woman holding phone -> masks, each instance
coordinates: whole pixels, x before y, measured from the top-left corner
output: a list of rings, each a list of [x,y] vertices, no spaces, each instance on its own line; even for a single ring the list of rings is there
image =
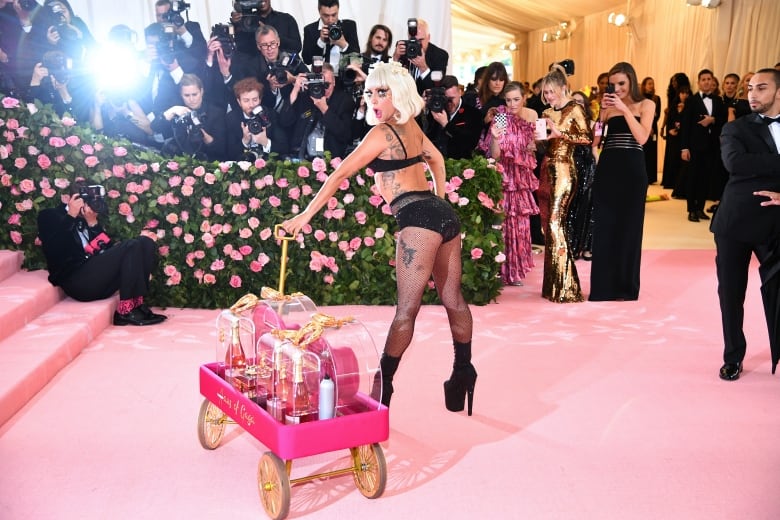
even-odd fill
[[[609,72],[610,88],[615,90],[604,95],[600,119],[605,126],[604,136],[595,138],[594,147],[603,139],[602,151],[599,157],[593,188],[594,218],[590,301],[637,300],[639,295],[641,251],[646,194],[648,182],[642,145],[649,139],[655,112],[655,105],[652,100],[644,98],[640,90],[634,68],[629,63],[619,62]]]
[[[566,76],[562,70],[554,68],[542,79],[542,91],[544,99],[551,107],[543,112],[549,132],[549,142],[541,172],[541,183],[546,189],[540,189],[539,196],[545,240],[544,274],[542,292],[544,298],[557,303],[582,302],[583,298],[573,256],[569,244],[567,229],[567,218],[571,199],[576,190],[577,178],[573,155],[576,145],[592,143],[591,130],[584,109],[569,96]],[[545,202],[545,192],[548,196]]]
[[[501,276],[505,285],[522,285],[522,280],[534,265],[532,251],[530,227],[530,215],[538,214],[539,210],[532,193],[539,187],[539,182],[533,172],[536,165],[534,133],[535,122],[537,118],[536,112],[524,106],[525,101],[524,88],[519,82],[512,81],[506,86],[502,94],[507,106],[499,106],[490,125],[489,154],[501,166],[504,216],[503,229],[506,261],[501,265]]]

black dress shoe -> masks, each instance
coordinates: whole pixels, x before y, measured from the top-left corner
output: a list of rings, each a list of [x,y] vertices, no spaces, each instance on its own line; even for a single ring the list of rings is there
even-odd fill
[[[719,373],[719,377],[724,380],[731,381],[737,380],[740,376],[743,369],[742,362],[738,363],[725,363],[721,368]]]
[[[154,317],[148,318],[140,308],[135,308],[130,312],[125,314],[121,314],[115,311],[113,318],[113,324],[117,326],[133,325],[140,326],[151,325],[161,323],[165,318],[155,315]]]
[[[163,321],[167,319],[167,315],[158,314],[154,313],[148,305],[144,303],[137,307],[144,315],[148,319],[159,318]]]
[[[689,212],[688,215],[688,220],[692,222],[698,222],[700,221],[698,216],[696,212]]]
[[[700,210],[696,212],[696,216],[701,220],[710,220],[710,218],[704,211]]]
[[[719,206],[718,202],[713,204],[707,209],[708,214],[709,213],[715,213],[717,210]]]

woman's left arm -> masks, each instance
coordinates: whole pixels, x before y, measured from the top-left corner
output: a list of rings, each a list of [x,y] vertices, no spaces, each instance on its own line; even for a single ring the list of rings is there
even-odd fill
[[[620,100],[615,104],[615,108],[619,110],[623,115],[634,138],[640,145],[644,145],[647,141],[651,133],[652,124],[654,116],[654,109],[655,105],[651,100],[644,99],[639,103],[640,111],[640,119],[638,122],[628,106],[627,106]]]

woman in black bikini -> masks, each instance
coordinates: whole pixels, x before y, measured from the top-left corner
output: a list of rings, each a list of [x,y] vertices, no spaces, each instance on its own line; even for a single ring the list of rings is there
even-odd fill
[[[364,95],[368,104],[367,121],[374,126],[353,152],[338,166],[303,212],[283,223],[284,229],[295,236],[335,193],[342,181],[367,166],[374,170],[376,184],[380,193],[389,204],[399,226],[396,259],[398,302],[380,363],[381,371],[381,402],[388,406],[393,392],[392,381],[401,357],[411,341],[424,290],[431,275],[447,313],[454,344],[455,356],[452,375],[444,384],[445,404],[449,411],[462,411],[468,395],[468,414],[471,415],[474,389],[477,374],[471,362],[472,316],[461,290],[461,254],[460,223],[451,205],[444,200],[445,168],[443,157],[413,119],[422,109],[424,104],[408,71],[396,63],[379,63],[368,76],[365,85]],[[434,183],[435,194],[430,192],[423,162],[428,164]],[[379,399],[379,378],[372,394]]]

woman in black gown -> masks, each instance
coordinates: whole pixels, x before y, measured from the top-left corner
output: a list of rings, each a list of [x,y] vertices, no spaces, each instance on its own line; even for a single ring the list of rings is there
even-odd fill
[[[661,110],[661,101],[659,96],[655,92],[654,79],[651,77],[647,77],[642,80],[641,87],[641,91],[644,97],[652,101],[655,105],[654,117],[651,128],[651,135],[643,146],[645,157],[646,170],[649,184],[655,184],[657,181],[658,159],[657,161],[658,149],[658,122],[660,118]]]
[[[650,100],[644,98],[640,92],[634,68],[629,63],[621,62],[612,67],[609,73],[610,88],[614,88],[614,93],[605,93],[600,119],[606,126],[603,137],[595,137],[594,146],[602,139],[603,145],[598,161],[593,188],[594,220],[590,301],[637,300],[639,296],[641,252],[646,193],[648,183],[642,146],[650,136],[656,105]]]
[[[661,125],[661,135],[666,141],[663,168],[662,186],[667,189],[677,189],[681,164],[679,138],[678,133],[679,123],[675,126],[674,122],[669,119],[678,116],[676,108],[679,101],[679,93],[684,90],[690,93],[690,81],[685,73],[680,72],[671,76],[667,92],[666,108],[664,110],[664,119]],[[681,199],[685,197],[681,190],[677,195],[681,195]],[[675,129],[673,133],[668,132],[671,128]]]

